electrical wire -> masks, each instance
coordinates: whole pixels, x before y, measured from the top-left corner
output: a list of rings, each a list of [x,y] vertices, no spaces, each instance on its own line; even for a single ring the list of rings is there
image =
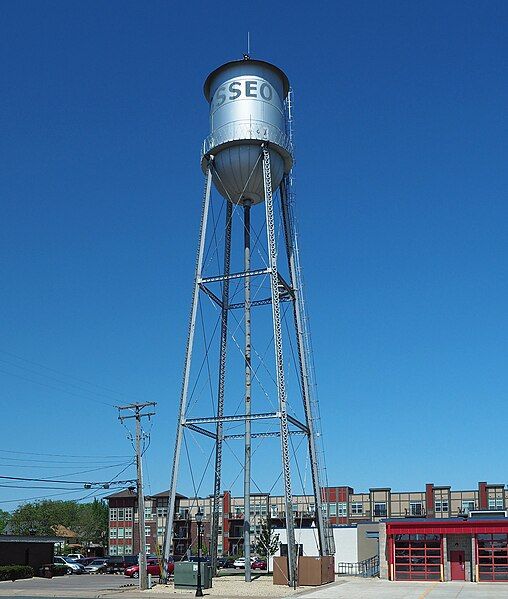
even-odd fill
[[[30,360],[11,352],[0,349],[0,353],[4,354],[30,364],[34,365],[38,367],[60,375],[77,381],[97,388],[110,393],[121,396],[126,397],[130,397],[129,395],[107,387],[93,383],[82,378],[77,377],[47,366],[35,361]]]
[[[56,454],[46,453],[28,452],[0,449],[0,453],[10,453],[22,455],[32,455],[41,456],[56,457],[79,458],[86,458],[103,460],[127,458],[130,456],[124,455],[120,455],[98,456],[78,455]]]
[[[116,406],[112,404],[102,401],[95,399],[70,391],[59,388],[40,381],[36,381],[20,375],[1,369],[0,370],[1,373],[9,375],[31,383],[35,384],[61,392],[72,396],[87,400],[104,405],[115,408]]]
[[[3,475],[0,475],[0,479],[13,480],[27,481],[36,482],[52,482],[66,484],[87,484],[91,481],[79,481],[59,480],[43,478],[15,477]],[[116,464],[109,466],[68,474],[63,476],[68,476],[80,474],[102,470],[109,468],[121,466],[125,466],[125,462],[121,464]],[[127,465],[122,472],[128,468],[133,462],[131,460]]]

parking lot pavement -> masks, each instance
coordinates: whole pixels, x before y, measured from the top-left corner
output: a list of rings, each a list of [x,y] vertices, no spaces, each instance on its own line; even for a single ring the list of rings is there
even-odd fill
[[[133,584],[132,590],[136,588],[138,582],[133,579],[120,575],[103,574],[105,575],[69,575],[50,579],[36,578],[0,583],[0,597],[74,597],[93,598],[108,591],[117,591],[125,585]]]
[[[405,582],[392,582],[376,579],[342,578],[335,583],[312,591],[308,590],[298,594],[298,599],[508,599],[508,584],[500,583],[483,584],[450,582],[445,583]],[[48,579],[35,578],[13,582],[0,582],[0,597],[23,597],[27,599],[48,599],[58,597],[73,597],[83,599],[101,598],[106,599],[138,599],[141,595],[137,588],[137,581],[118,575],[87,575],[77,576],[73,575]],[[173,590],[169,595],[160,589],[142,593],[143,599],[162,599],[176,596]],[[184,598],[191,596],[187,593],[177,595]],[[276,592],[271,597],[279,596]]]
[[[444,583],[418,582],[392,582],[378,579],[344,578],[335,583],[314,591],[298,595],[298,599],[456,599],[508,599],[508,584],[500,583],[483,583],[479,584],[473,583],[449,582]]]

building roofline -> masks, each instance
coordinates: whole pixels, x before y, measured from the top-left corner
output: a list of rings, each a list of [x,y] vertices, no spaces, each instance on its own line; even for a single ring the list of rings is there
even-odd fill
[[[0,543],[24,542],[39,543],[59,543],[65,540],[65,537],[53,536],[42,536],[20,535],[0,535]]]

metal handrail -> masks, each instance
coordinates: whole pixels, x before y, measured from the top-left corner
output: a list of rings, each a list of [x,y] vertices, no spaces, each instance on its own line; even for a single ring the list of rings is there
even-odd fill
[[[337,565],[337,574],[342,575],[366,577],[374,577],[379,575],[379,556],[377,555],[357,563],[339,562]]]
[[[237,121],[225,125],[215,130],[209,135],[204,140],[201,151],[201,156],[206,155],[211,152],[214,148],[229,142],[243,140],[251,140],[268,141],[277,145],[284,149],[292,156],[292,145],[289,137],[270,123],[250,120],[245,122]]]

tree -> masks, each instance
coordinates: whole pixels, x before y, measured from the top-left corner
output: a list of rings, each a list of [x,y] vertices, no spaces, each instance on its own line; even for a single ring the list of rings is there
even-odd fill
[[[269,560],[277,551],[279,547],[279,533],[275,534],[269,518],[265,518],[267,519],[262,523],[260,532],[257,538],[256,549],[260,556],[266,557],[268,570],[269,570]]]
[[[95,498],[92,503],[82,504],[81,503],[77,521],[73,529],[72,525],[70,528],[77,532],[80,539],[84,544],[95,543],[102,543],[105,539],[108,528],[108,509],[106,503]]]
[[[75,501],[54,501],[48,500],[24,504],[14,511],[9,522],[14,534],[27,535],[32,534],[53,536],[55,532],[55,526],[63,525],[76,533],[80,541],[85,544],[94,543],[101,543],[105,540],[108,527],[108,510],[106,504],[102,501],[95,499],[93,502],[81,504]]]
[[[9,523],[11,517],[10,513],[1,509],[0,510],[0,534],[3,533],[3,532]]]

